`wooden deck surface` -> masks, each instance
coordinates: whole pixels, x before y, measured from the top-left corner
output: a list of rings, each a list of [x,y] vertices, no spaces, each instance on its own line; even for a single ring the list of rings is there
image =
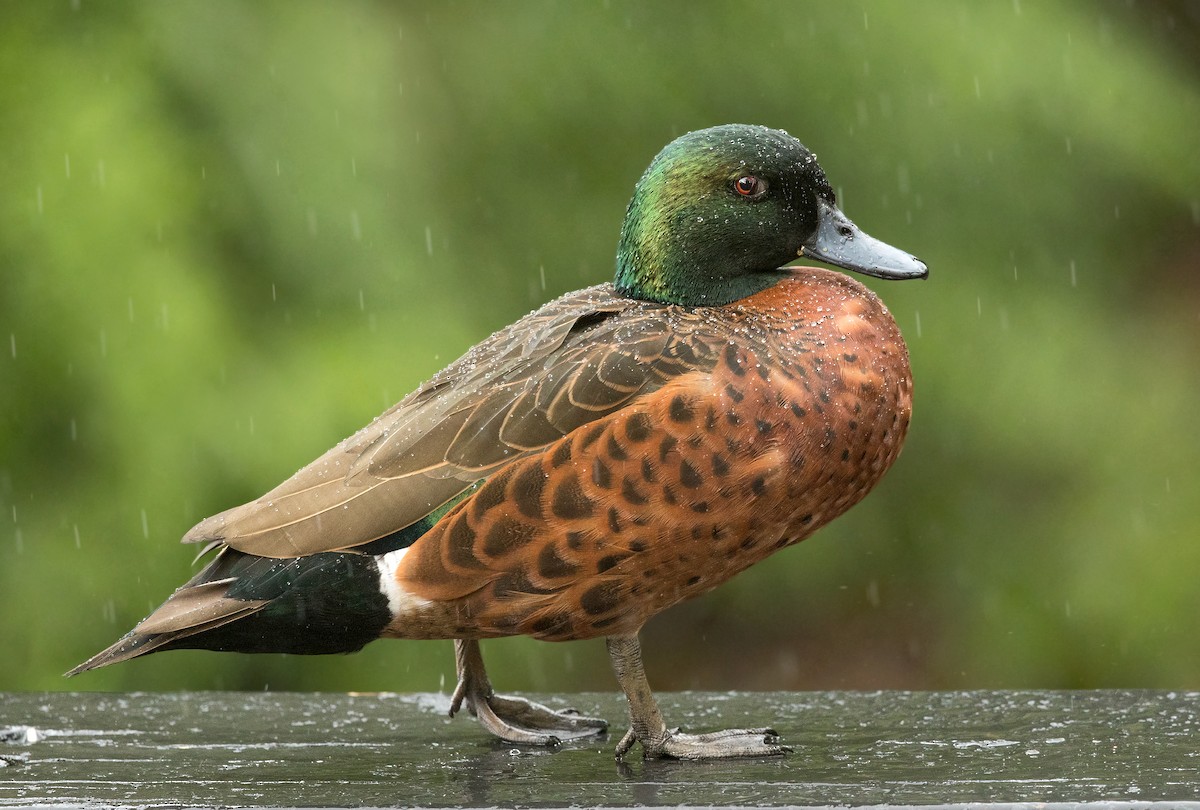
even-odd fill
[[[619,766],[611,756],[615,740],[625,726],[623,701],[616,695],[571,695],[570,706],[607,717],[613,725],[611,736],[552,750],[521,748],[491,740],[469,716],[447,719],[448,697],[440,694],[370,695],[267,693],[0,693],[0,806],[282,807],[830,806],[1020,805],[1024,803],[1115,808],[1200,808],[1200,693],[1105,692],[836,693],[661,694],[668,720],[691,730],[770,723],[796,751],[787,758],[698,764],[634,759]]]

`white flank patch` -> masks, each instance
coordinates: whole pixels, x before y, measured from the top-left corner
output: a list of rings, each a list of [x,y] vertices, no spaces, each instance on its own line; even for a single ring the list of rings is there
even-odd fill
[[[375,557],[380,572],[381,590],[388,598],[389,608],[394,618],[399,618],[412,614],[429,605],[430,602],[407,591],[397,582],[396,571],[408,548],[403,548]]]

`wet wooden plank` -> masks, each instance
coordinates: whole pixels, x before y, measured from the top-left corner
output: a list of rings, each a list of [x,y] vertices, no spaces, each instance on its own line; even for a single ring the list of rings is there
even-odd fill
[[[1095,807],[1200,807],[1200,693],[1105,691],[1098,692],[661,694],[667,717],[691,730],[772,722],[796,751],[785,759],[695,764],[635,759],[621,766],[611,757],[615,736],[544,751],[494,742],[468,717],[446,718],[446,695],[354,695],[263,693],[108,694],[90,693],[0,694],[0,806],[88,805],[292,807],[428,806],[904,806],[1049,803]],[[572,695],[572,706],[610,718],[617,733],[624,728],[623,703],[616,695]]]

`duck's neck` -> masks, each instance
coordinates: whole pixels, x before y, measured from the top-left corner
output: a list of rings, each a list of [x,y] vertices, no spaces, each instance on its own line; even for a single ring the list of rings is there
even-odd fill
[[[773,285],[786,275],[786,271],[747,272],[738,266],[739,256],[728,256],[710,228],[706,229],[700,215],[691,212],[683,205],[662,205],[662,196],[643,194],[644,177],[628,208],[618,247],[614,285],[621,294],[638,299],[689,306],[720,306],[759,292]]]

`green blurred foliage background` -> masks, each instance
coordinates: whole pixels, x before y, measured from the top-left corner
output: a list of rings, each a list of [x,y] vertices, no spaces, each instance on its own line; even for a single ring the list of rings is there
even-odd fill
[[[908,336],[916,380],[916,414],[904,456],[870,499],[813,539],[650,623],[644,634],[651,680],[660,689],[1200,687],[1200,442],[1194,420],[1200,400],[1200,16],[1189,3],[1078,0],[913,3],[681,2],[189,2],[103,4],[79,1],[6,4],[0,51],[0,414],[0,689],[448,689],[453,670],[450,642],[379,642],[356,656],[310,658],[174,652],[65,681],[60,673],[121,635],[191,574],[194,549],[174,543],[197,519],[259,495],[395,401],[473,343],[555,295],[608,279],[623,210],[638,175],[662,144],[687,130],[733,121],[785,127],[818,153],[850,216],[872,234],[923,257],[933,270],[928,283],[874,283]],[[615,688],[600,641],[552,645],[517,638],[484,645],[498,687],[562,691]]]

